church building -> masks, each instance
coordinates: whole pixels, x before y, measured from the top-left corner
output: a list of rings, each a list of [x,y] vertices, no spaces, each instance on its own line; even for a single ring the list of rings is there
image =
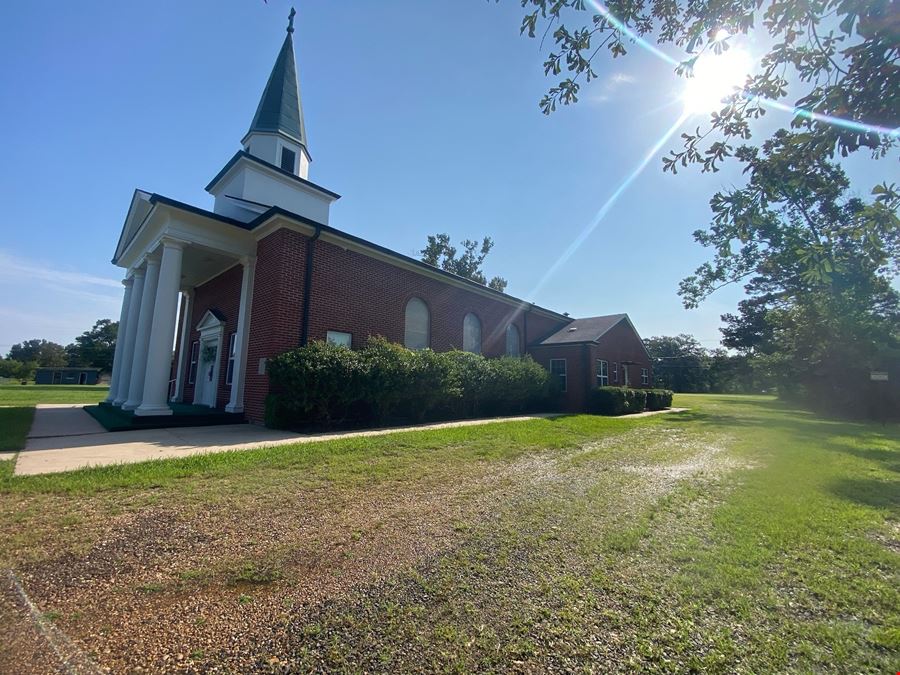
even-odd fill
[[[133,195],[112,262],[125,270],[124,292],[108,403],[142,417],[172,415],[171,403],[195,404],[242,415],[250,422],[262,422],[268,389],[267,360],[311,340],[326,340],[353,348],[364,346],[369,336],[379,335],[413,349],[464,349],[490,357],[530,355],[559,378],[564,392],[564,409],[583,410],[589,390],[596,385],[652,386],[650,358],[626,314],[577,319],[488,288],[333,227],[329,221],[330,206],[341,196],[309,180],[310,158],[294,54],[292,10],[286,36],[241,147],[205,187],[214,199],[211,211],[138,189]]]

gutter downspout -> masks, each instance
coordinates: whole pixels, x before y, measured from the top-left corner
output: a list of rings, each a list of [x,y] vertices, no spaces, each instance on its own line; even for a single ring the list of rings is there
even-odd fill
[[[534,304],[529,303],[526,307],[523,313],[523,351],[525,354],[529,354],[528,331],[528,316]]]
[[[300,346],[306,346],[308,342],[311,290],[313,258],[314,259],[315,244],[321,233],[321,226],[316,225],[314,234],[311,238],[307,245],[306,266],[304,280],[303,307],[301,325],[301,337]]]

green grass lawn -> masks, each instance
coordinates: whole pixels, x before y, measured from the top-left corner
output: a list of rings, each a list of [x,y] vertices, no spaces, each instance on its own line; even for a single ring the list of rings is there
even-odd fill
[[[32,406],[42,403],[50,404],[57,403],[96,403],[105,399],[109,390],[108,386],[92,385],[34,385],[6,384],[0,386],[0,406]]]
[[[37,385],[3,384],[0,388],[0,452],[21,450],[24,446],[27,434],[31,426],[34,412],[34,406],[40,403],[96,403],[104,399],[108,392],[108,387],[102,386],[70,385]]]
[[[691,411],[641,419],[615,419],[586,416],[390,435],[22,478],[0,472],[0,564],[19,573],[39,610],[99,664],[117,670],[164,668],[163,651],[187,670],[381,671],[582,670],[609,672],[896,672],[900,656],[900,427],[827,420],[764,397],[681,395],[674,403]],[[0,671],[15,661],[0,645]]]

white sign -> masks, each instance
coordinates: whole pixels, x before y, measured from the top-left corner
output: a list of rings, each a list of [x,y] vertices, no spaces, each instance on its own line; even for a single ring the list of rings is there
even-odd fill
[[[870,381],[888,381],[889,377],[888,376],[888,372],[884,371],[870,371]]]

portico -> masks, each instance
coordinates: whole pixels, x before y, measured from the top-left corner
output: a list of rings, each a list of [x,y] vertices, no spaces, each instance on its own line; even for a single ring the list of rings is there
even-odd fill
[[[222,350],[233,346],[233,354],[228,354],[230,396],[224,406],[227,412],[242,413],[247,344],[252,297],[256,242],[241,222],[207,212],[198,213],[186,205],[141,191],[135,191],[114,262],[126,268],[125,287],[120,315],[121,337],[117,344],[108,403],[143,417],[172,415],[169,399],[177,403],[184,399],[185,358],[191,358],[188,337],[206,319],[192,312],[193,289],[236,265],[241,265],[242,275],[241,293],[234,322],[237,327],[233,341],[219,334],[216,340],[205,342],[207,360],[217,373],[226,356]],[[171,386],[173,344],[177,344],[179,367],[175,369],[174,391]],[[218,408],[215,393],[192,402]],[[180,296],[184,297],[182,327],[175,341]]]

